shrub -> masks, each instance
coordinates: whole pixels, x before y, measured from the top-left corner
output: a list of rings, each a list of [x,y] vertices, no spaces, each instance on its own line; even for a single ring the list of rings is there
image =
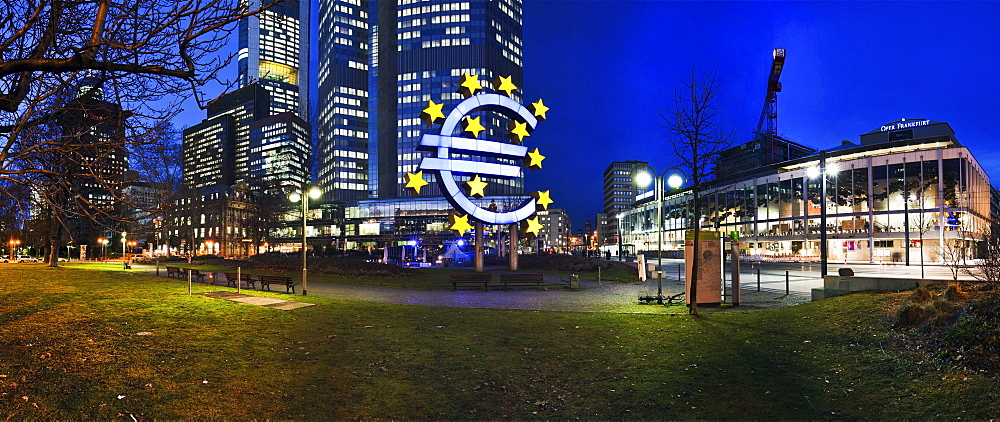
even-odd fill
[[[957,322],[946,331],[942,338],[939,356],[956,360],[961,359],[966,366],[993,372],[1000,372],[1000,323],[1000,296],[990,295],[982,300],[971,302]]]
[[[955,285],[951,285],[945,293],[939,296],[924,287],[917,288],[902,304],[895,316],[893,327],[907,329],[920,329],[928,331],[938,331],[947,326],[956,319],[960,307],[955,300],[959,298],[964,298],[964,294]]]

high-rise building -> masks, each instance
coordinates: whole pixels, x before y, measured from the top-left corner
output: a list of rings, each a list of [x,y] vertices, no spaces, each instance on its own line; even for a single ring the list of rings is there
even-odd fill
[[[330,200],[378,198],[384,199],[404,196],[403,179],[405,172],[416,172],[425,152],[417,148],[421,135],[439,129],[436,125],[429,128],[418,117],[429,101],[444,103],[445,113],[465,98],[457,92],[462,74],[475,75],[486,90],[497,76],[511,77],[516,86],[522,82],[521,0],[417,1],[380,2],[361,0],[320,0],[319,63],[319,178]],[[486,130],[479,138],[501,140],[507,133],[506,120],[493,112],[480,112],[471,117],[480,116]],[[486,195],[518,195],[523,193],[523,178],[511,179],[483,178],[490,182]],[[422,195],[440,195],[435,183],[426,187]],[[471,160],[482,159],[510,164],[514,161],[496,158],[462,157]],[[513,91],[513,99],[520,101],[520,92]]]
[[[623,162],[612,162],[604,172],[603,176],[604,210],[603,222],[616,221],[616,215],[632,208],[635,204],[638,191],[633,180],[633,172],[637,166],[647,166],[648,162],[638,161],[625,161]],[[606,224],[598,223],[600,244],[617,243],[618,235],[618,224]]]
[[[209,104],[207,117],[203,122],[184,131],[183,164],[184,199],[180,197],[171,235],[188,240],[187,251],[221,252],[226,255],[241,254],[226,237],[248,233],[257,205],[246,201],[279,192],[288,187],[299,187],[311,178],[309,164],[311,129],[308,121],[309,1],[285,0],[256,15],[243,19],[238,26],[239,48],[238,54],[239,90],[222,95]],[[231,214],[225,204],[238,204],[239,213]],[[248,0],[249,8],[261,7],[261,0]]]
[[[308,121],[308,91],[309,85],[308,74],[309,52],[309,1],[285,0],[277,3],[261,13],[248,17],[240,22],[238,60],[240,88],[258,83],[270,93],[269,114],[274,115],[284,112],[291,112]],[[261,0],[249,0],[249,8],[261,7]]]

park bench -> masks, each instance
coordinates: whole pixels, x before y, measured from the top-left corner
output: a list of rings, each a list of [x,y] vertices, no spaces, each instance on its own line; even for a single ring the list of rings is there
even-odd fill
[[[178,278],[178,280],[181,276],[181,269],[178,267],[167,266],[166,268],[168,277]]]
[[[286,288],[286,293],[295,293],[294,288],[295,284],[289,276],[260,275],[255,275],[256,279],[260,282],[262,292],[266,288],[270,293],[270,283],[283,284]]]
[[[188,273],[189,273],[192,280],[196,280],[200,282],[205,282],[205,278],[206,274],[202,274],[199,270],[195,269],[184,268],[183,270]]]
[[[237,287],[237,282],[245,284],[249,288],[253,289],[256,281],[252,276],[246,273],[240,273],[238,282],[237,280],[237,273],[231,273],[227,272],[223,274],[225,274],[227,281],[227,286]]]
[[[451,283],[453,286],[453,291],[458,290],[459,285],[482,286],[484,290],[488,291],[489,284],[492,280],[492,274],[480,273],[473,273],[471,274],[455,274],[451,275]]]
[[[500,275],[500,283],[503,285],[505,290],[513,286],[523,286],[540,288],[543,281],[543,274],[521,273],[506,273]]]

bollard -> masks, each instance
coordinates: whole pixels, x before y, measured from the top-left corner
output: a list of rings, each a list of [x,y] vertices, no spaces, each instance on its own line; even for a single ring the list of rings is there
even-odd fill
[[[760,289],[760,271],[759,264],[756,269],[757,281],[757,290],[759,293]]]
[[[786,295],[790,294],[789,285],[789,272],[790,271],[786,270]]]
[[[683,265],[682,264],[678,264],[677,268],[677,272],[678,276],[677,277],[678,282],[681,282],[682,268]]]
[[[158,259],[154,262],[156,262],[156,276],[160,276],[160,272],[159,259]]]
[[[191,295],[192,293],[192,273],[189,269],[187,272],[186,270],[188,277],[188,295]]]
[[[241,267],[237,267],[237,278],[235,281],[235,283],[237,287],[237,294],[241,293],[240,287],[241,273]]]

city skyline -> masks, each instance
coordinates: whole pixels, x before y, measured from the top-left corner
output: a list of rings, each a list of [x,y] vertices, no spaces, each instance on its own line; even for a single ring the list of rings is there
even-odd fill
[[[1000,5],[985,3],[940,4],[852,3],[850,9],[843,3],[762,3],[548,2],[529,1],[524,4],[524,81],[518,84],[526,98],[542,98],[551,109],[545,132],[533,139],[542,150],[560,152],[547,155],[545,181],[526,175],[525,190],[552,189],[554,206],[568,210],[576,228],[602,209],[601,173],[613,161],[643,160],[660,169],[670,164],[667,147],[657,123],[657,109],[669,105],[677,80],[697,68],[698,72],[716,70],[723,81],[723,115],[745,142],[749,140],[763,104],[772,48],[785,48],[789,56],[781,79],[785,89],[778,96],[778,134],[816,149],[834,148],[844,139],[857,142],[858,136],[900,118],[924,118],[951,123],[958,134],[958,140],[972,149],[993,179],[1000,179],[1000,153],[991,152],[989,110],[998,109],[997,99],[983,94],[996,91],[1000,82],[991,79],[1000,50],[988,41],[1000,38],[1000,29],[987,21],[1000,11]],[[190,123],[191,105],[177,121],[179,127]]]

